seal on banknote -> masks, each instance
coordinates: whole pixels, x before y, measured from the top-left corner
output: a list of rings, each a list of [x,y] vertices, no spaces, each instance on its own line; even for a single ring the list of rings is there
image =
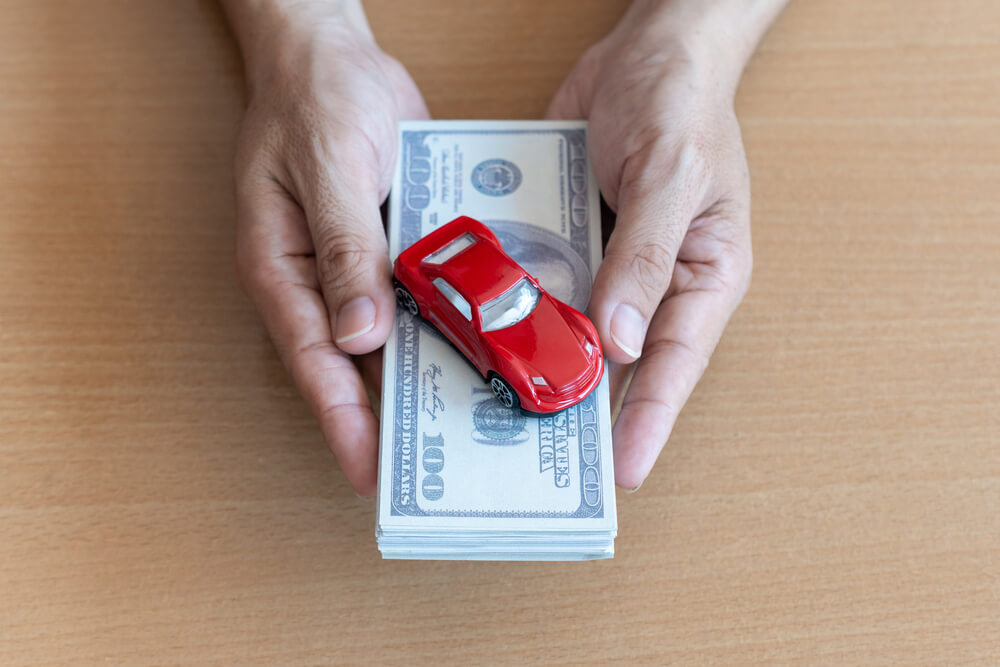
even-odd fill
[[[522,173],[519,167],[510,161],[496,158],[482,161],[474,168],[471,174],[471,181],[474,188],[479,192],[485,195],[497,197],[511,194],[519,187],[522,181]]]
[[[473,408],[474,440],[482,444],[502,446],[516,445],[527,440],[526,419],[519,411],[506,408],[495,398],[491,396],[476,403]]]

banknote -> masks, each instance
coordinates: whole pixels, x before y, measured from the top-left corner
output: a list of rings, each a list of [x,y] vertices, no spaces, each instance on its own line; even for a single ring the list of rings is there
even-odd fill
[[[384,352],[377,528],[380,545],[409,536],[437,534],[439,544],[479,544],[482,535],[529,535],[547,533],[593,542],[596,536],[615,535],[616,523],[607,378],[582,403],[549,417],[530,416],[501,406],[482,377],[435,328],[400,307]],[[553,295],[585,313],[593,277],[601,259],[599,196],[587,155],[585,123],[536,121],[430,121],[400,124],[398,164],[389,206],[389,249],[391,258],[427,233],[463,214],[479,219],[494,231],[506,251]],[[491,553],[503,554],[506,548],[495,547]]]

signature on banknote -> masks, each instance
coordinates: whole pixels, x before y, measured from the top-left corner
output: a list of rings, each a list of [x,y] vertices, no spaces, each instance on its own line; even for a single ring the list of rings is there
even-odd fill
[[[442,370],[440,365],[436,363],[432,363],[422,372],[421,393],[421,408],[434,422],[440,413],[444,411],[444,403],[440,395],[441,388],[437,381],[442,375]]]

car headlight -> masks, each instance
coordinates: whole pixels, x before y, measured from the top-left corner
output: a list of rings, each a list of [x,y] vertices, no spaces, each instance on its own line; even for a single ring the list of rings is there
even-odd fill
[[[540,376],[531,376],[531,380],[534,386],[540,386],[549,387],[544,377]]]

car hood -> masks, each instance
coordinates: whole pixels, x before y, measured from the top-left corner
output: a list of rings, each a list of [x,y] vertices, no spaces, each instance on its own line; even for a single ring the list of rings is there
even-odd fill
[[[553,298],[543,292],[534,310],[522,321],[504,329],[485,333],[495,344],[505,349],[527,367],[528,375],[541,374],[554,391],[573,386],[591,369],[591,362],[581,346],[579,333],[575,331]]]

